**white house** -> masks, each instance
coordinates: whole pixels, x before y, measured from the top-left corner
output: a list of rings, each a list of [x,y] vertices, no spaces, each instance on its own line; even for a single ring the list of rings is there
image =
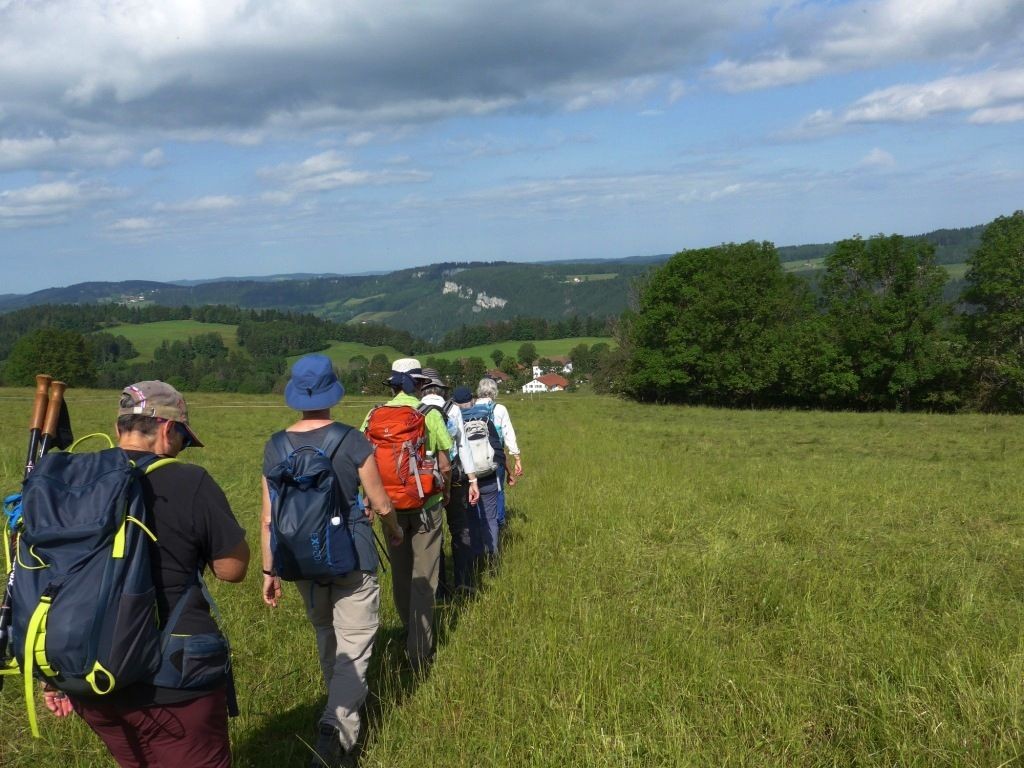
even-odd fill
[[[522,393],[532,393],[562,391],[569,386],[569,382],[564,378],[557,374],[547,374],[535,378],[522,387]]]

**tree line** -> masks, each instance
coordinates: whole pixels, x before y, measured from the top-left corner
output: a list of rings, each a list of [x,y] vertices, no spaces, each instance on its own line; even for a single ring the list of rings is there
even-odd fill
[[[650,274],[638,291],[637,307],[623,316],[618,331],[617,362],[595,377],[595,387],[645,401],[760,407],[793,406],[856,409],[1021,411],[1024,407],[1024,211],[991,221],[969,259],[962,293],[951,303],[942,296],[949,276],[935,259],[934,243],[896,235],[844,239],[827,255],[816,293],[805,281],[785,272],[773,244],[753,242],[680,252]]]

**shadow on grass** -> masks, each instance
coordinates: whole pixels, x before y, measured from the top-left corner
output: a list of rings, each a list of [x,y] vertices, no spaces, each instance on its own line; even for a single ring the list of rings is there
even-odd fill
[[[311,747],[315,743],[317,724],[326,698],[322,696],[301,704],[289,710],[265,714],[258,726],[248,729],[244,739],[233,747],[233,763],[236,768],[288,768],[292,766],[307,766],[313,754]]]

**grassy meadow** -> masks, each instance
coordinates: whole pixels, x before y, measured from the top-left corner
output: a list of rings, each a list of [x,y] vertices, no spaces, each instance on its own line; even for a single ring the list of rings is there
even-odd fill
[[[155,350],[165,341],[172,342],[177,341],[186,342],[188,338],[211,333],[219,334],[228,350],[238,350],[236,325],[213,323],[206,323],[193,320],[174,320],[137,324],[125,324],[104,328],[104,332],[114,335],[121,335],[129,339],[135,347],[138,353],[136,360],[143,361],[152,361]]]
[[[510,521],[502,566],[476,601],[439,610],[439,655],[429,678],[413,679],[402,665],[402,638],[383,573],[382,626],[373,661],[364,765],[382,768],[449,766],[1004,766],[1024,762],[1024,530],[1022,526],[1024,423],[1017,417],[736,411],[636,405],[590,395],[557,394],[507,398],[523,452],[525,476],[510,492]],[[237,767],[305,766],[322,695],[311,633],[293,588],[277,612],[261,604],[258,558],[244,585],[212,584],[233,640],[242,713],[231,725]],[[276,397],[197,394],[190,398],[196,429],[209,447],[185,453],[219,479],[254,543],[257,539],[259,465],[263,440],[292,418]],[[10,679],[0,695],[0,765],[9,768],[109,766],[97,739],[77,720],[55,721],[39,705],[43,739],[30,740],[16,680]],[[5,491],[18,485],[30,405],[29,390],[0,390],[0,473]],[[114,392],[71,391],[68,398],[77,433],[111,428]],[[343,421],[359,422],[371,401],[350,398],[334,414]]]

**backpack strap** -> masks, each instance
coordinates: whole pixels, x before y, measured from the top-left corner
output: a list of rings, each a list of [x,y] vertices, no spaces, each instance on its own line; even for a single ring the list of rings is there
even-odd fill
[[[435,411],[442,415],[442,418],[447,422],[447,414],[441,407],[434,404],[428,404],[422,403],[415,409],[425,417],[432,411]]]
[[[271,436],[270,441],[277,449],[281,454],[282,460],[286,460],[290,455],[294,449],[287,436],[284,429],[275,433]]]
[[[327,435],[324,440],[321,450],[333,461],[334,456],[339,449],[341,445],[353,430],[352,427],[337,422],[333,422],[328,428]]]

